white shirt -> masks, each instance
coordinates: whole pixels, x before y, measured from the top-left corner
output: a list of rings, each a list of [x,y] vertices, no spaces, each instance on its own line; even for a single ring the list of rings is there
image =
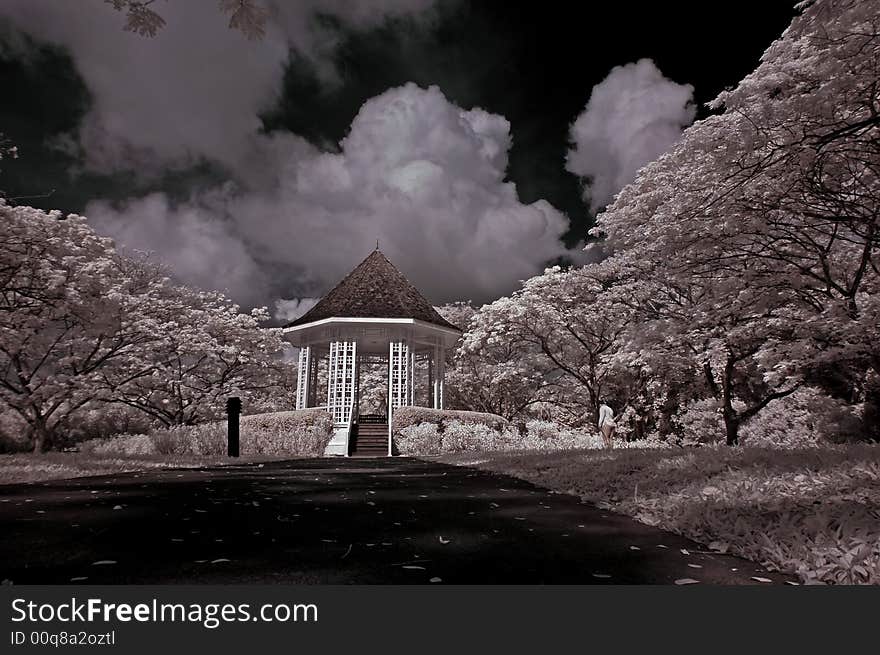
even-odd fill
[[[607,404],[601,404],[599,410],[599,414],[598,427],[602,427],[606,423],[613,423],[613,411]]]

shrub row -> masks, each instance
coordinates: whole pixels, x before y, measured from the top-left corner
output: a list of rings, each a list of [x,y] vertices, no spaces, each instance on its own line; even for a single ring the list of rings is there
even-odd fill
[[[240,426],[240,450],[242,455],[267,455],[322,456],[332,434],[332,416],[322,408],[241,416]],[[148,434],[120,436],[83,442],[79,448],[83,452],[99,455],[143,456],[148,455],[224,455],[227,450],[227,427],[225,422],[211,422],[189,426],[178,426],[157,430]]]
[[[394,412],[391,426],[393,434],[398,434],[405,428],[426,423],[436,424],[442,432],[447,423],[454,422],[470,425],[483,425],[499,431],[508,426],[508,421],[502,417],[494,414],[469,411],[453,410],[440,410],[423,407],[410,406],[397,408]]]
[[[479,423],[465,423],[455,419],[442,424],[425,421],[404,427],[393,437],[396,448],[401,455],[433,455],[473,451],[523,450],[542,451],[603,448],[603,442],[598,434],[569,429],[547,421],[533,420],[519,426],[503,425],[496,427]],[[623,443],[619,445],[629,448],[664,447],[665,443],[657,441]]]

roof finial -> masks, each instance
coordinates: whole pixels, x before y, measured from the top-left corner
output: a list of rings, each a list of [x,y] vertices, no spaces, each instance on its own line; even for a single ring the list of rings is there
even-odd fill
[[[378,252],[379,248],[379,239],[377,239],[376,244],[376,249]]]

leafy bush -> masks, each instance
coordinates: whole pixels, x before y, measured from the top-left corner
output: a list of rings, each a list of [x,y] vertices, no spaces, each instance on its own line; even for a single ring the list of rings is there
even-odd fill
[[[516,427],[509,425],[496,428],[480,423],[468,423],[452,420],[441,430],[437,423],[425,422],[405,427],[395,437],[395,444],[401,455],[433,455],[449,453],[508,450],[549,451],[604,448],[604,443],[597,433],[574,430],[548,421],[534,420]],[[667,443],[657,440],[643,440],[630,442],[618,442],[617,446],[631,449],[668,447]]]
[[[102,439],[94,439],[82,442],[79,447],[80,452],[92,455],[105,456],[120,456],[133,457],[150,456],[159,454],[154,443],[153,435],[145,434],[138,435],[124,435]]]
[[[454,410],[439,410],[423,407],[401,407],[394,410],[391,427],[393,434],[398,434],[406,427],[423,423],[432,423],[437,425],[442,432],[448,422],[455,421],[473,425],[477,424],[486,425],[494,429],[499,430],[508,425],[508,421],[499,415],[477,412]]]
[[[404,427],[399,434],[395,435],[394,440],[397,451],[402,455],[435,455],[441,453],[441,438],[437,424],[425,422]]]
[[[517,431],[508,427],[498,430],[484,424],[470,424],[452,420],[446,427],[442,434],[442,452],[458,452],[514,449],[519,438]]]
[[[815,388],[809,387],[797,391],[789,396],[773,401],[742,428],[741,435],[744,441],[750,445],[788,448],[811,447],[819,446],[828,441],[839,443],[858,440],[861,429],[861,422],[856,412],[860,408],[850,406],[842,401],[830,397]]]
[[[321,456],[332,434],[332,416],[321,408],[242,416],[240,426],[240,450],[243,455]],[[94,454],[115,454],[131,456],[152,455],[192,455],[201,456],[222,455],[227,452],[227,427],[225,422],[212,422],[188,426],[179,426],[158,430],[146,435],[132,435],[86,441],[79,446],[81,451]]]
[[[716,398],[705,398],[691,401],[682,407],[672,419],[682,445],[699,445],[723,441],[725,437],[725,430],[723,422],[721,405]]]
[[[101,403],[88,405],[65,421],[59,427],[59,440],[70,446],[86,440],[106,438],[122,434],[144,434],[149,432],[154,426],[152,419],[142,412],[119,404]]]
[[[22,452],[29,449],[29,445],[26,436],[28,428],[27,424],[16,414],[10,411],[0,412],[0,454]]]
[[[604,448],[604,443],[599,433],[579,431],[552,422],[537,420],[533,420],[526,423],[526,435],[519,441],[518,448],[528,450],[563,450],[581,448]]]

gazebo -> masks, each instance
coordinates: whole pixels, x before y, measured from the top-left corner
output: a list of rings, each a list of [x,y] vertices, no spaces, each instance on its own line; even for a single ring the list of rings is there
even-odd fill
[[[444,403],[445,352],[460,338],[461,331],[443,318],[402,273],[377,248],[305,314],[284,327],[285,339],[299,349],[296,408],[326,407],[333,417],[334,433],[325,451],[327,455],[392,455],[391,421],[395,408],[420,404],[442,410]],[[361,369],[368,366],[386,371],[372,386],[383,386],[372,391],[387,392],[387,399],[380,411],[360,413],[361,392],[371,391],[361,386]],[[317,402],[326,392],[326,405]]]

